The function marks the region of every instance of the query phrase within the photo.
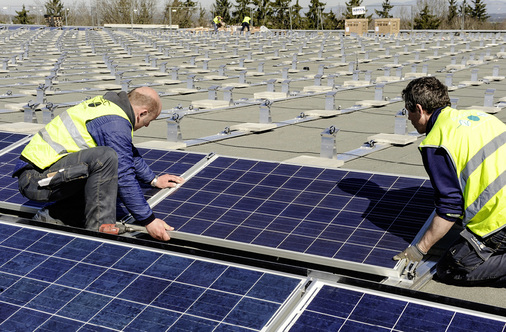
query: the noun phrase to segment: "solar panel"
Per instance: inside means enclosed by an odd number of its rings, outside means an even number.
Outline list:
[[[300,312],[282,331],[372,331],[462,331],[504,331],[506,327],[506,319],[495,316],[484,317],[484,313],[465,311],[461,308],[439,305],[432,303],[397,296],[393,298],[388,294],[363,290],[343,285],[338,286],[324,285],[316,288],[313,297],[306,302]]]
[[[218,157],[175,192],[154,207],[155,214],[176,228],[175,239],[190,236],[191,240],[223,246],[270,254],[274,253],[284,257],[347,268],[389,276],[398,276],[397,264],[390,258],[410,243],[432,212],[432,188],[426,179],[311,167],[227,157]],[[182,174],[203,159],[205,154],[149,149],[138,149],[155,173]],[[43,204],[29,201],[17,192],[17,180],[11,177],[12,170],[23,148],[23,144],[6,152],[1,157],[0,198],[3,204],[14,204],[33,211],[40,208]],[[160,191],[143,184],[142,188],[147,200]],[[127,215],[127,211],[119,205],[118,216]],[[7,135],[6,142],[15,140]]]
[[[135,246],[80,237],[0,222],[0,246],[2,253],[0,257],[0,330],[13,331],[17,330],[28,331],[37,329],[52,331],[81,330],[85,331],[110,330],[141,331],[169,329],[191,331],[198,330],[243,331],[259,331],[272,319],[302,287],[303,279],[287,275],[219,263]]]
[[[25,144],[18,145],[9,149],[12,144],[29,137],[26,135],[4,133],[0,132],[0,149],[7,149],[0,156],[0,205],[8,209],[21,210],[28,212],[35,212],[45,204],[28,200],[20,194],[18,190],[17,179],[12,177],[12,173],[21,153],[24,148]],[[138,149],[141,154],[156,174],[170,173],[178,175],[182,174],[196,163],[203,158],[204,154],[182,152],[178,151],[166,151],[150,149]],[[141,187],[146,198],[148,199],[160,191],[146,184],[142,184]],[[124,216],[128,213],[121,204],[118,207],[118,214],[120,217]]]
[[[5,148],[26,138],[30,136],[29,135],[16,133],[2,132],[0,130],[0,151],[1,151]]]
[[[24,206],[20,209],[39,209],[43,204],[27,200],[18,191],[17,179],[12,177],[12,173],[16,164],[19,159],[20,154],[26,143],[29,139],[29,135],[13,133],[0,132],[0,200],[2,207],[9,208],[13,206]]]
[[[168,151],[153,149],[140,148],[139,151],[145,161],[156,174],[163,174],[167,173],[175,175],[182,175],[205,157],[205,154],[183,152],[179,151]],[[141,188],[144,194],[144,197],[148,200],[158,193],[160,192],[160,190],[152,187],[148,184],[141,183]],[[117,216],[122,217],[128,214],[122,203],[118,207]]]
[[[271,162],[219,157],[171,195],[154,207],[155,214],[177,229],[172,236],[253,251],[273,253],[286,257],[333,264],[362,271],[390,275],[397,266],[391,258],[411,242],[432,212],[432,189],[427,179],[293,165]]]

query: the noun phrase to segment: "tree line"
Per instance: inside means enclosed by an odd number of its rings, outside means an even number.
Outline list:
[[[64,18],[65,24],[79,26],[97,26],[109,23],[114,24],[167,24],[177,25],[181,28],[208,27],[213,16],[221,16],[227,25],[239,25],[245,16],[251,17],[253,26],[265,26],[270,29],[302,29],[306,30],[327,29],[331,30],[344,29],[345,20],[356,18],[388,18],[397,17],[401,19],[401,29],[503,29],[503,22],[490,22],[484,0],[463,0],[459,3],[455,0],[417,0],[416,5],[392,5],[389,0],[383,0],[381,6],[374,10],[373,14],[353,15],[352,8],[362,6],[363,0],[349,0],[343,5],[326,9],[326,3],[319,0],[310,0],[308,7],[304,8],[295,0],[295,4],[291,4],[291,0],[234,0],[216,0],[208,12],[195,0],[167,0],[162,11],[158,10],[156,0],[92,0],[90,5],[83,0],[67,8],[61,0],[47,0],[44,5],[44,14],[48,16],[58,16]],[[38,18],[23,6],[12,19],[13,24],[34,24]],[[3,23],[8,23],[4,14],[0,18]]]

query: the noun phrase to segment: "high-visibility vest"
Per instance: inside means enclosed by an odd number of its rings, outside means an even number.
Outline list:
[[[464,201],[463,225],[479,236],[484,237],[497,231],[506,225],[506,125],[495,117],[484,112],[473,110],[458,110],[447,107],[442,110],[433,127],[420,145],[420,149],[427,147],[440,147],[446,150],[453,162],[459,182]]]
[[[25,158],[41,169],[45,169],[66,155],[74,152],[98,146],[87,130],[86,125],[87,122],[101,116],[116,115],[123,117],[130,122],[129,118],[121,108],[121,107],[105,99],[101,96],[99,96],[83,102],[65,111],[55,118],[34,136],[24,149],[21,154]]]
[[[213,22],[217,24],[220,23],[221,19],[217,16],[213,19]]]
[[[251,20],[251,18],[247,16],[245,16],[243,20],[243,23],[248,23],[249,24]]]

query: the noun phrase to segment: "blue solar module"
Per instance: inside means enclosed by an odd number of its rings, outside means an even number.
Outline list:
[[[391,298],[384,295],[373,294],[357,290],[324,285],[304,309],[302,313],[292,325],[288,327],[290,332],[307,331],[452,331],[469,332],[484,331],[493,331],[502,332],[506,330],[506,320],[497,320],[464,312],[450,307],[437,307],[429,303],[396,298]]]
[[[427,179],[375,174],[337,169],[328,169],[223,157],[219,157],[185,184],[177,191],[154,207],[154,211],[179,232],[232,241],[227,243],[239,243],[289,251],[298,253],[390,269],[397,265],[391,258],[408,245],[429,217],[433,209],[433,191]]]
[[[181,175],[205,157],[205,154],[191,153],[176,151],[168,151],[153,149],[140,148],[139,151],[145,161],[156,174],[163,174],[167,173],[175,175]],[[161,190],[152,187],[148,184],[141,184],[141,188],[147,201]],[[117,213],[119,217],[126,215],[128,212],[124,209],[123,205],[119,205]]]
[[[0,156],[0,202],[10,203],[22,206],[36,210],[42,207],[45,203],[40,203],[28,200],[20,194],[18,190],[17,179],[12,177],[12,173],[21,153],[25,146],[24,144],[5,153]],[[145,149],[138,149],[141,154],[156,174],[168,173],[178,175],[183,173],[204,157],[202,154],[190,153],[175,151],[168,151]],[[26,137],[22,135],[5,134],[4,140],[0,131],[0,149],[5,141],[5,147],[16,142],[20,139]],[[160,190],[156,189],[148,185],[142,185],[144,196],[148,199]],[[121,210],[123,206],[119,206],[118,215],[123,217],[127,212]]]
[[[40,208],[42,204],[28,200],[21,195],[18,190],[17,179],[12,177],[12,173],[17,162],[24,145],[20,146],[16,144],[23,139],[28,137],[28,135],[0,132],[0,151],[7,149],[0,156],[0,202],[4,202],[27,206],[35,209]],[[11,149],[9,149],[10,146],[18,146]]]
[[[29,136],[30,135],[16,133],[0,132],[0,151],[9,146]]]
[[[172,330],[177,331],[260,331],[292,294],[302,287],[304,279],[254,270],[134,247],[59,234],[0,222],[0,331],[30,331],[38,329],[45,331],[154,331]]]

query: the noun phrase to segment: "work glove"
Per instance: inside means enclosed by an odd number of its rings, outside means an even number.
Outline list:
[[[411,246],[410,246],[400,253],[394,256],[393,259],[397,261],[400,260],[405,259],[409,262],[420,262],[423,258],[423,257],[426,253],[422,252],[418,247],[416,244]]]
[[[423,258],[426,253],[422,252],[419,248],[417,244],[410,246],[400,253],[394,256],[393,259],[397,261],[404,259],[406,259],[405,272],[408,278],[409,279],[413,279],[415,276],[416,269],[418,265]]]

